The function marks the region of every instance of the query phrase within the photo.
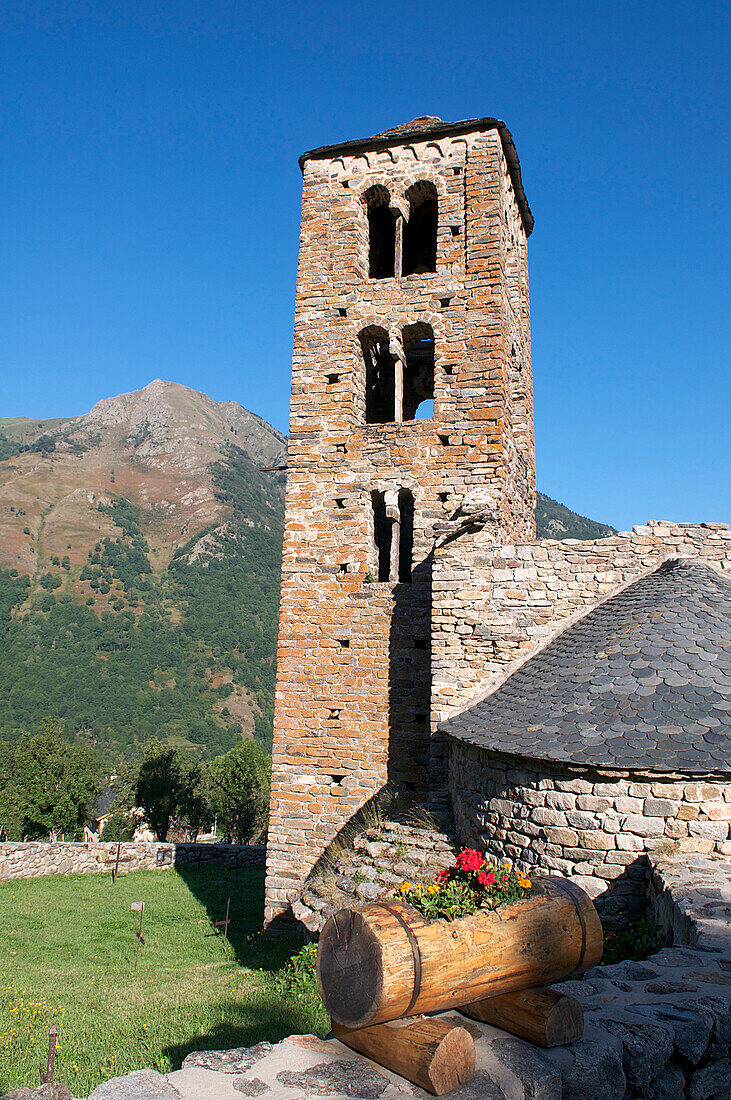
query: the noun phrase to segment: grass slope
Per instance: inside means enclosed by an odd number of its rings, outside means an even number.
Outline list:
[[[259,932],[263,901],[263,869],[241,870],[239,887],[231,871],[137,872],[121,876],[113,886],[109,875],[55,876],[0,884],[0,926],[3,930],[3,950],[0,960],[0,1095],[16,1086],[38,1084],[38,1063],[48,1051],[48,1029],[53,1022],[60,1030],[56,1078],[65,1082],[76,1096],[86,1096],[101,1080],[148,1066],[165,1073],[180,1067],[183,1058],[194,1049],[224,1049],[280,1039],[291,1033],[326,1032],[330,1022],[312,997],[281,994],[277,973],[298,943],[265,940]],[[231,945],[227,948],[211,922],[224,917],[227,897],[231,897]],[[140,918],[129,906],[144,900],[144,941],[135,970],[135,935]]]

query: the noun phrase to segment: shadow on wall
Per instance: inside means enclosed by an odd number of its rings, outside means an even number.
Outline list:
[[[417,804],[427,803],[431,784],[430,734],[431,678],[431,590],[433,553],[411,569],[409,580],[394,585],[394,602],[389,641],[388,731],[388,783],[403,791]]]

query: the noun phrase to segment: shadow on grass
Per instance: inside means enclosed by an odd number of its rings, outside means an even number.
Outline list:
[[[269,971],[279,970],[302,945],[303,937],[293,936],[270,939],[262,934],[264,902],[264,869],[259,867],[241,868],[238,873],[230,868],[198,868],[183,866],[176,868],[176,872],[197,900],[202,904],[213,927],[209,935],[222,936],[223,929],[216,927],[216,922],[225,919],[228,898],[230,898],[228,939],[235,962],[244,967]]]
[[[321,1006],[319,1012],[313,1008],[274,996],[262,999],[258,1003],[228,1002],[222,1008],[231,1020],[225,1024],[217,1025],[204,1035],[193,1036],[190,1040],[169,1046],[164,1051],[175,1069],[179,1068],[186,1056],[195,1051],[224,1050],[250,1047],[262,1041],[267,1041],[273,1044],[293,1034],[319,1033],[322,1037],[329,1032],[329,1022]]]

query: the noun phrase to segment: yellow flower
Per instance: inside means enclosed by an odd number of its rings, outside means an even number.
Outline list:
[[[432,883],[427,889],[427,894],[433,894],[438,892],[439,888],[436,883]]]
[[[399,888],[399,891],[404,894],[409,892],[412,888],[412,884],[408,881],[404,881]]]

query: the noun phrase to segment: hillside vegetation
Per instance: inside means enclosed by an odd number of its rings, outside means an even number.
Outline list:
[[[153,736],[212,758],[230,749],[245,734],[255,734],[265,745],[271,738],[283,507],[283,476],[259,471],[259,462],[282,458],[284,439],[237,405],[223,430],[212,432],[209,409],[187,408],[185,425],[175,405],[180,386],[146,409],[145,423],[118,423],[119,411],[58,424],[41,452],[27,442],[28,422],[23,422],[24,447],[0,464],[0,553],[7,563],[15,556],[31,569],[0,568],[0,737],[14,740],[49,714],[62,719],[67,736],[93,743],[111,762],[140,753],[142,744]],[[248,451],[236,439],[244,416]],[[19,524],[30,532],[17,550]],[[28,487],[41,489],[33,501]]]

